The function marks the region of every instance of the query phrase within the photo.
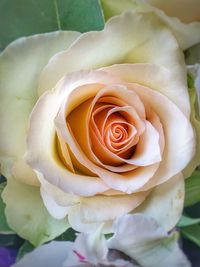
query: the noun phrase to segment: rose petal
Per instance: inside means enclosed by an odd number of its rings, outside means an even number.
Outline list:
[[[136,82],[144,85],[150,88],[134,85],[135,90],[141,99],[149,105],[158,114],[164,130],[165,140],[165,149],[159,170],[153,180],[151,179],[149,186],[154,186],[157,179],[157,183],[162,183],[184,169],[194,155],[195,145],[195,140],[192,127],[189,121],[178,108],[169,99],[170,99],[178,105],[187,117],[189,117],[189,110],[187,110],[188,104],[187,90],[184,81],[184,79],[178,78],[174,80],[169,71],[159,66],[149,64],[136,64],[134,65],[117,65],[106,68],[104,68],[104,71],[108,71],[108,73],[113,74],[128,82]],[[178,100],[180,92],[185,96],[180,98],[185,100],[185,105],[183,106]],[[178,88],[181,91],[177,94]],[[167,99],[164,95],[170,97]],[[159,92],[165,94],[161,95]],[[176,140],[173,138],[176,136]],[[150,187],[145,187],[146,189]]]
[[[178,75],[174,78],[176,72],[174,68],[172,72],[160,65],[150,64],[145,64],[141,63],[139,64],[119,64],[103,68],[101,69],[107,72],[112,75],[114,75],[124,81],[131,83],[137,83],[141,85],[145,86],[157,91],[166,96],[178,106],[188,119],[190,116],[190,108],[189,97],[187,87],[186,74],[185,65],[182,66],[182,74]],[[180,99],[180,95],[182,96]]]
[[[45,206],[49,212],[53,217],[57,219],[61,219],[65,217],[68,213],[69,207],[70,207],[79,203],[80,201],[79,197],[72,194],[68,194],[64,192],[55,186],[51,184],[45,180],[42,174],[37,172],[37,175],[41,183],[40,192]]]
[[[90,152],[89,140],[87,140],[86,126],[88,123],[83,118],[87,118],[86,113],[79,122],[73,125],[78,125],[78,127],[81,132],[81,138],[78,139],[79,143],[77,142],[78,134],[75,139],[71,132],[66,125],[65,119],[66,115],[66,107],[70,107],[70,102],[66,102],[60,109],[55,121],[57,130],[60,132],[63,138],[69,146],[74,155],[80,163],[94,173],[101,177],[106,184],[111,188],[126,192],[131,193],[138,189],[138,186],[142,187],[154,174],[158,167],[158,164],[154,164],[151,166],[130,172],[122,175],[108,171],[104,169],[93,163],[93,161],[88,158],[88,154],[85,154]],[[131,104],[132,97],[135,102],[138,97],[135,100],[135,94],[129,93],[129,90],[122,90],[123,93],[124,91],[123,98],[128,98]],[[106,88],[106,93],[111,93],[115,95],[120,94],[120,90],[114,90],[115,87],[113,87],[108,90]],[[82,110],[87,113],[89,109],[88,105],[86,103],[86,110]],[[75,93],[81,92],[79,87]],[[104,94],[104,90],[101,90],[99,94]],[[73,97],[71,97],[70,101],[74,102]],[[81,144],[85,148],[81,150]],[[78,132],[78,128],[75,132],[77,134]],[[88,91],[86,86],[84,89]],[[83,90],[83,88],[80,89]],[[83,114],[83,112],[80,113]],[[78,116],[75,117],[78,118]]]
[[[141,193],[136,193],[129,195],[107,196],[99,196],[89,197],[85,198],[85,197],[81,198],[80,209],[81,217],[83,221],[88,223],[97,222],[103,222],[106,220],[114,220],[114,219],[123,215],[133,210],[142,203],[148,194],[150,192],[143,192]],[[118,203],[117,205],[115,204]]]
[[[199,12],[200,8],[200,2],[197,0],[189,0],[191,1],[183,0],[176,0],[176,2],[175,2],[172,0],[165,1],[159,0],[145,0],[148,2],[152,5],[164,11],[169,16],[173,17],[177,17],[181,20],[187,23],[195,21],[200,21],[200,14]]]
[[[189,121],[177,107],[168,99],[164,96],[159,93],[148,88],[138,86],[134,84],[133,89],[139,94],[142,99],[149,104],[156,113],[159,113],[159,117],[162,124],[164,130],[166,146],[163,155],[162,161],[158,170],[154,177],[155,181],[157,178],[158,180],[157,184],[164,182],[184,169],[193,157],[195,150],[195,141],[194,132],[192,126]],[[177,136],[176,141],[173,137]],[[153,182],[153,180],[150,181]]]
[[[158,186],[152,190],[152,192],[142,204],[142,205],[137,208],[134,212],[138,213],[137,212],[145,214],[153,218],[167,231],[169,231],[175,227],[181,216],[183,209],[185,189],[184,186],[184,181],[183,177],[181,173],[179,174],[173,177],[168,181]]]
[[[54,198],[50,195],[49,195],[45,189],[45,187],[41,187],[40,189],[40,193],[43,200],[43,202],[46,208],[51,216],[56,219],[61,219],[65,218],[68,213],[69,209],[69,207],[65,207],[57,204]]]
[[[80,210],[80,205],[77,205],[69,209],[68,220],[69,222],[73,227],[76,231],[87,233],[91,233],[95,231],[101,226],[102,226],[102,222],[88,223],[83,221],[81,217]],[[109,233],[113,232],[112,225],[113,222],[111,221],[104,221],[104,223],[102,229],[102,233]]]
[[[0,112],[0,122],[1,126],[0,131],[0,150],[1,170],[5,176],[9,176],[13,174],[15,178],[24,183],[32,185],[39,185],[38,181],[34,173],[29,166],[28,167],[23,159],[26,148],[26,135],[29,115],[37,99],[37,85],[39,76],[42,69],[48,61],[51,56],[60,51],[69,47],[80,34],[77,32],[55,32],[53,33],[46,33],[19,39],[10,44],[2,53],[0,56],[0,97],[1,101]],[[6,173],[2,170],[7,169]],[[13,164],[15,164],[13,170],[12,169]]]
[[[35,187],[18,182],[12,177],[8,177],[7,184],[2,194],[2,198],[6,205],[5,212],[8,224],[19,236],[31,242],[34,246],[38,246],[55,238],[64,232],[70,227],[66,219],[62,220],[57,220],[50,215],[46,209],[41,198],[40,193],[39,187]]]
[[[120,0],[101,0],[106,20],[111,17],[119,15],[128,10],[131,10],[137,12],[142,12],[157,16],[171,31],[173,33],[182,49],[186,49],[200,42],[200,33],[199,35],[200,27],[200,23],[196,21],[200,21],[200,17],[199,13],[200,5],[198,0],[186,1],[179,0],[175,2],[172,0],[167,1],[161,0],[147,0],[143,1],[139,0],[127,0],[122,3]]]
[[[174,77],[178,77],[182,72],[184,61],[183,56],[174,37],[169,30],[160,23],[160,20],[151,14],[144,14],[132,12],[128,12],[118,17],[113,17],[105,26],[105,30],[98,32],[91,32],[83,34],[68,50],[58,54],[53,57],[43,70],[40,81],[39,87],[41,91],[53,88],[58,81],[66,74],[70,72],[82,69],[92,69],[111,65],[115,63],[126,62],[132,63],[139,62],[154,63],[161,64],[174,73]]]

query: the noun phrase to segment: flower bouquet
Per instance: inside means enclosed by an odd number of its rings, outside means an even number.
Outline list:
[[[26,0],[6,1],[0,0],[1,33],[0,44],[0,154],[1,173],[0,193],[0,267],[45,267],[100,266],[179,267],[200,266],[199,248],[200,244],[200,173],[199,168],[200,159],[200,0],[177,0],[173,1],[151,0],[74,0],[36,1]]]

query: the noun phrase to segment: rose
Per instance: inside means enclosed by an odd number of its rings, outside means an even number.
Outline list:
[[[151,215],[167,230],[172,229],[179,219],[182,210],[184,195],[184,187],[182,172],[194,155],[195,139],[189,119],[190,113],[190,105],[187,91],[185,67],[182,54],[174,37],[155,15],[148,13],[129,12],[110,20],[102,32],[93,32],[84,34],[73,43],[80,34],[72,32],[41,35],[18,41],[7,48],[1,57],[2,75],[2,83],[1,144],[1,157],[2,173],[8,178],[8,185],[4,192],[4,200],[7,205],[7,219],[10,226],[26,238],[31,239],[29,232],[22,233],[19,219],[15,222],[12,218],[16,205],[11,202],[15,194],[11,191],[14,178],[24,183],[37,186],[39,181],[44,203],[51,214],[57,218],[63,218],[67,213],[70,224],[77,230],[88,232],[105,222],[104,231],[111,231],[110,227],[112,220],[126,213],[131,212],[139,205],[140,211]],[[26,220],[34,211],[21,208],[20,219],[31,227]],[[95,113],[100,105],[109,115],[104,119],[105,125]],[[121,152],[113,152],[119,144],[123,150],[122,142],[126,143],[128,149]],[[26,187],[22,183],[14,188],[23,188],[22,198]],[[70,48],[57,54],[55,54],[69,44]],[[31,110],[29,130],[27,134],[27,124]],[[13,103],[6,113],[7,103]],[[101,106],[103,95],[107,102]],[[92,115],[96,116],[97,122],[92,122]],[[40,75],[39,88],[36,92],[39,74]],[[97,69],[92,71],[81,71],[84,69]],[[111,157],[106,158],[104,152]],[[93,109],[88,105],[93,103]],[[101,127],[101,132],[98,137],[98,132]],[[111,146],[111,139],[115,144]],[[26,159],[22,158],[26,152]],[[26,135],[28,142],[26,147]],[[47,62],[52,55],[51,61]],[[107,111],[105,105],[109,106]]]
[[[142,215],[143,214],[135,214],[133,215],[126,215],[114,222],[114,235],[106,239],[99,229],[91,234],[80,233],[74,242],[63,242],[55,241],[44,245],[36,249],[17,262],[13,267],[32,267],[36,266],[41,267],[48,265],[49,267],[54,266],[59,263],[59,266],[80,266],[84,267],[95,266],[117,266],[136,267],[141,266],[145,267],[154,266],[160,266],[161,262],[163,267],[168,267],[169,265],[178,266],[184,266],[189,267],[190,264],[185,256],[180,249],[177,243],[178,234],[175,232],[168,234],[152,219]]]
[[[166,77],[167,73],[159,73],[160,69],[154,66],[134,65],[119,65],[100,70],[75,72],[63,78],[54,89],[41,96],[31,114],[27,145],[27,161],[37,173],[42,186],[41,194],[48,209],[54,217],[61,218],[68,214],[71,225],[78,230],[89,231],[74,222],[73,212],[69,210],[69,206],[74,205],[73,209],[76,209],[76,215],[81,202],[83,222],[108,221],[131,211],[141,203],[147,195],[146,191],[167,180],[172,177],[185,167],[193,155],[193,146],[194,138],[190,123],[179,109],[167,98],[151,88],[132,83],[130,79],[135,79],[131,76],[135,75],[140,83],[144,82],[142,78],[146,71],[153,74],[156,69],[157,75]],[[55,185],[67,193],[74,193],[76,197],[70,197],[61,202],[61,193],[57,195]],[[52,207],[49,196],[53,196],[55,201],[63,207]],[[188,157],[179,159],[180,150]],[[174,139],[175,134],[179,136],[179,140]],[[76,198],[82,195],[82,200]],[[121,202],[116,206],[116,200]],[[98,210],[102,208],[102,212]]]

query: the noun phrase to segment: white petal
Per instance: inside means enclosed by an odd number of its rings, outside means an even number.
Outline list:
[[[42,267],[46,266],[51,267],[62,267],[65,260],[73,245],[73,243],[72,242],[54,241],[52,242],[44,245],[35,249],[31,252],[25,255],[20,261],[13,265],[11,266],[14,267]]]
[[[156,221],[149,217],[147,217],[141,214],[137,214],[133,215],[126,215],[117,220],[114,225],[114,230],[115,234],[112,238],[108,240],[108,247],[119,250],[123,252],[127,255],[134,259],[140,266],[147,267],[161,267],[159,266],[167,267],[171,266],[176,267],[182,266],[183,267],[190,267],[190,264],[186,257],[180,249],[178,245],[178,237],[177,233],[173,233],[169,235],[158,225]]]

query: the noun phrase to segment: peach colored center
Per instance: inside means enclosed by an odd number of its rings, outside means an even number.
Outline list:
[[[129,158],[133,151],[134,140],[137,134],[137,130],[134,125],[130,123],[124,115],[125,112],[118,106],[112,104],[106,103],[99,103],[99,100],[95,105],[93,111],[92,110],[91,122],[90,122],[94,131],[90,131],[90,137],[94,147],[99,145],[95,142],[94,133],[98,138],[108,150],[117,155],[124,158]]]

